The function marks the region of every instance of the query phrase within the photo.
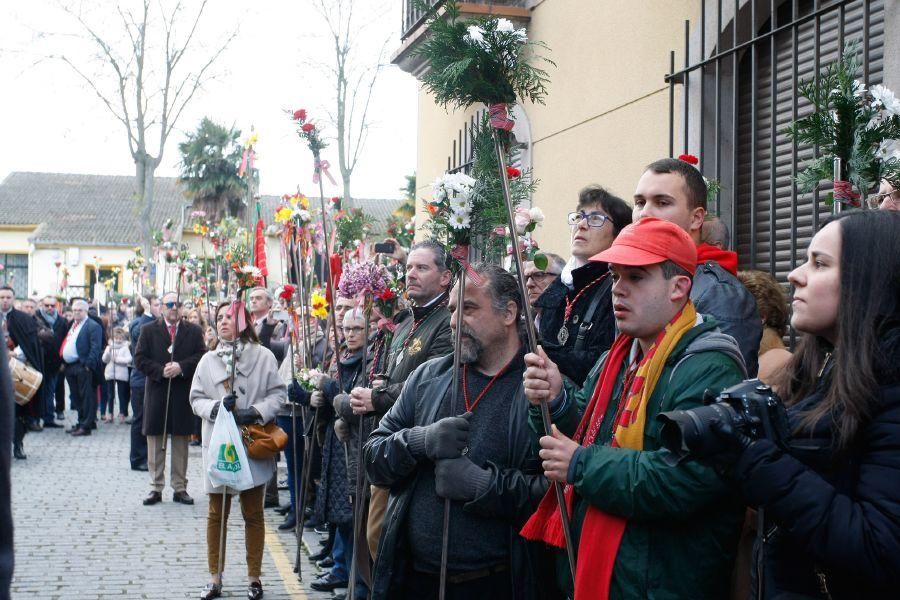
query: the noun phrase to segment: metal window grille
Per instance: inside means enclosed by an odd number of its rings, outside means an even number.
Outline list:
[[[790,122],[812,111],[808,101],[796,95],[797,82],[815,77],[824,65],[837,59],[846,42],[859,39],[862,70],[859,78],[869,86],[881,82],[883,64],[884,0],[793,0],[701,1],[700,35],[692,45],[690,22],[685,22],[684,67],[676,71],[675,52],[671,52],[669,73],[670,119],[669,152],[675,154],[676,124],[680,129],[682,151],[699,155],[701,172],[722,183],[722,190],[709,212],[722,218],[730,228],[742,269],[766,269],[784,283],[789,272],[803,261],[806,247],[828,209],[820,200],[830,186],[823,185],[816,192],[801,194],[793,181],[797,173],[819,149],[798,147],[785,133]],[[681,121],[675,123],[676,100],[680,101]]]
[[[24,298],[28,297],[28,254],[0,254],[0,266],[2,266],[2,272],[0,272],[0,282],[13,288],[15,297],[20,298]]]
[[[482,118],[485,111],[480,109],[476,114],[472,115],[469,119],[458,132],[456,138],[452,140],[452,149],[451,153],[447,158],[447,167],[446,171],[449,173],[470,173],[474,160],[474,133],[476,125]]]

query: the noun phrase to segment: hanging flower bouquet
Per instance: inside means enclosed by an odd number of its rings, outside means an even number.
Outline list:
[[[528,40],[525,29],[516,29],[510,20],[484,17],[461,19],[458,4],[453,0],[442,3],[443,13],[433,12],[428,23],[428,37],[421,43],[417,54],[425,59],[430,68],[422,78],[424,88],[433,94],[437,103],[445,107],[465,108],[479,101],[491,107],[492,118],[498,127],[508,131],[514,126],[507,113],[507,106],[523,99],[543,104],[550,78],[545,71],[528,63],[532,58],[553,65],[553,61],[535,54],[535,48],[547,49],[545,44]]]
[[[238,295],[245,290],[262,285],[262,273],[258,267],[251,265],[236,262],[230,265],[235,276],[238,291]]]
[[[359,208],[352,208],[348,210],[342,210],[335,214],[334,221],[337,240],[344,249],[353,249],[367,238],[372,226],[374,219]]]
[[[303,389],[309,392],[317,391],[317,385],[321,379],[325,374],[318,369],[314,368],[310,369],[304,368],[297,373],[297,381]]]
[[[308,117],[307,111],[303,108],[299,109],[285,111],[295,123],[298,135],[307,145],[314,156],[318,157],[320,153],[327,145],[321,138],[320,130],[316,126]]]
[[[388,287],[389,274],[384,266],[370,261],[347,264],[342,274],[338,286],[339,293],[346,298],[377,297]]]
[[[310,211],[310,206],[309,199],[303,194],[297,193],[292,195],[284,195],[280,204],[275,213],[275,221],[280,224],[293,223],[299,227],[304,227],[313,221],[313,211]]]
[[[801,82],[797,91],[812,103],[813,113],[793,122],[788,132],[797,142],[818,146],[822,155],[814,159],[795,179],[802,192],[811,191],[823,181],[834,181],[835,191],[826,197],[825,203],[831,205],[835,200],[857,206],[861,197],[877,187],[884,178],[896,187],[900,187],[900,102],[890,90],[881,85],[873,85],[867,89],[864,83],[854,79],[859,69],[858,43],[854,42],[847,45],[840,60],[826,66],[817,78]],[[840,173],[835,173],[835,159],[840,159]]]

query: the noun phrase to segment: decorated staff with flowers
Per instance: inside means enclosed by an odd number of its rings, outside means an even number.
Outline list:
[[[529,41],[524,29],[516,29],[512,22],[505,19],[483,18],[461,19],[457,3],[451,0],[441,5],[441,14],[434,10],[428,21],[429,37],[421,44],[419,52],[430,67],[422,79],[423,85],[441,105],[465,108],[477,103],[486,104],[490,117],[490,126],[505,209],[513,260],[521,296],[527,296],[519,237],[515,224],[515,204],[507,169],[507,158],[513,139],[510,133],[516,125],[509,115],[509,106],[523,100],[543,103],[549,81],[547,72],[531,63],[538,61],[553,65],[552,61],[536,54],[535,49],[547,47],[539,42]],[[570,532],[569,519],[561,487],[553,483],[558,502],[570,571],[575,574],[575,553]],[[526,301],[524,306],[525,330],[529,348],[537,349],[537,337],[530,306]],[[552,434],[549,408],[543,403],[540,407],[545,436]],[[444,587],[443,581],[439,592],[443,599]]]

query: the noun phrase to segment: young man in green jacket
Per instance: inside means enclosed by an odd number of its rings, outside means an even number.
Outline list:
[[[715,393],[742,380],[745,371],[739,348],[732,338],[719,332],[715,320],[698,314],[689,298],[696,261],[696,246],[686,232],[670,222],[647,217],[623,230],[610,248],[591,259],[610,263],[613,309],[619,334],[610,351],[600,358],[580,390],[565,388],[557,366],[542,351],[526,355],[525,392],[531,404],[532,429],[540,431],[539,402],[550,401],[554,428],[551,436],[540,437],[540,454],[547,479],[564,486],[577,554],[576,574],[573,582],[563,553],[558,567],[561,588],[576,599],[718,599],[727,597],[732,564],[744,511],[712,468],[692,461],[675,465],[659,441],[658,413],[700,406],[706,390]],[[522,531],[523,536],[563,548],[563,538],[556,496],[551,490]]]

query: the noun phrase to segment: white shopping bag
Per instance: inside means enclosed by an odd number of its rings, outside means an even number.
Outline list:
[[[221,406],[217,414],[210,440],[207,456],[207,473],[212,484],[216,487],[225,486],[237,491],[253,488],[253,479],[247,454],[234,418],[232,413]]]

